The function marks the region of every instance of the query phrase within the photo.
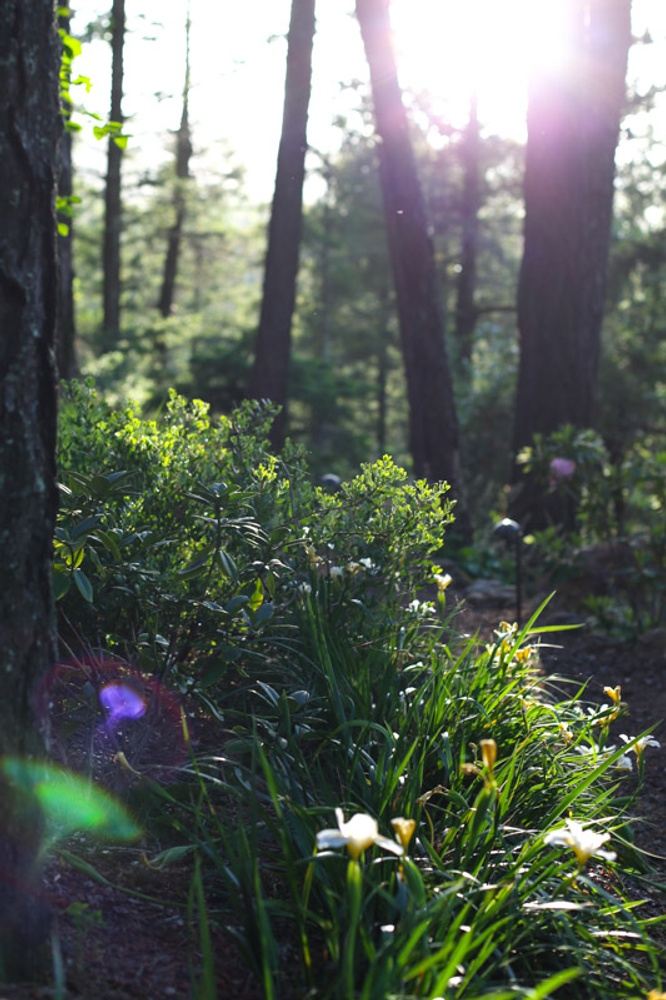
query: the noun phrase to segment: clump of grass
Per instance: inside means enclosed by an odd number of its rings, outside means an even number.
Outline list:
[[[318,997],[548,997],[566,984],[567,997],[638,997],[659,982],[658,957],[638,901],[624,897],[618,872],[635,862],[636,852],[626,849],[628,796],[625,771],[617,767],[627,749],[603,746],[605,709],[584,707],[582,690],[567,698],[539,670],[536,617],[521,630],[504,624],[490,646],[470,640],[458,651],[443,641],[442,628],[409,617],[363,643],[339,630],[334,630],[315,592],[303,601],[300,624],[301,654],[282,661],[276,686],[257,680],[244,709],[230,716],[223,756],[199,761],[201,788],[208,805],[198,812],[197,840],[230,891],[226,920],[242,898],[245,925],[237,929],[268,996],[290,993]],[[336,808],[361,815],[379,835],[360,851],[343,840],[349,821],[339,818],[339,849],[331,829],[317,852],[317,834],[330,825]],[[413,821],[414,834],[404,843],[395,832],[396,853],[383,849],[396,817]],[[235,802],[236,821],[231,831],[214,803],[220,791]]]

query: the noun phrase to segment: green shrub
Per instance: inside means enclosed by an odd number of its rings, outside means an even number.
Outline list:
[[[212,420],[207,405],[197,400],[189,402],[172,392],[161,415],[145,419],[132,405],[113,411],[89,384],[69,385],[62,402],[59,462],[62,498],[56,534],[54,574],[64,640],[72,646],[88,645],[117,652],[146,669],[164,671],[175,667],[183,677],[206,684],[266,656],[273,640],[281,642],[306,591],[325,589],[330,608],[345,607],[355,622],[374,612],[391,614],[403,591],[421,579],[433,553],[442,546],[444,527],[452,520],[445,488],[407,482],[406,474],[387,457],[366,467],[335,496],[313,487],[301,453],[291,448],[279,459],[269,453],[267,435],[274,413],[270,408],[249,402],[229,416]]]

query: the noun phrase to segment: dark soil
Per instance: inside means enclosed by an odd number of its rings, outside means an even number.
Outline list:
[[[43,891],[56,916],[67,981],[67,997],[112,1000],[127,998],[188,998],[194,995],[193,986],[201,973],[190,957],[196,953],[196,929],[189,926],[186,904],[190,874],[186,864],[159,871],[149,866],[142,848],[91,847],[83,842],[69,845],[71,851],[98,874],[76,868],[61,857],[51,861],[44,874]],[[663,749],[649,748],[646,752],[646,783],[637,804],[636,842],[648,854],[649,874],[629,889],[641,898],[649,898],[650,913],[663,913],[666,889],[666,646],[659,635],[649,641],[626,644],[584,629],[549,636],[541,658],[546,672],[586,683],[590,701],[605,702],[603,687],[620,684],[628,714],[618,722],[618,731],[636,735],[651,726]],[[260,999],[262,991],[245,966],[231,934],[221,929],[214,933],[219,998]],[[514,617],[512,608],[494,608],[464,612],[460,619],[463,629],[489,634],[498,621]],[[25,985],[0,988],[0,1000],[54,1000],[53,986]],[[152,897],[153,902],[132,893]]]

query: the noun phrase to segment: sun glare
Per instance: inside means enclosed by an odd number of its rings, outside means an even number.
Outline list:
[[[519,137],[524,131],[527,79],[532,66],[556,67],[565,56],[565,37],[560,4],[536,3],[532,0],[464,0],[393,0],[392,17],[396,50],[401,76],[410,87],[428,97],[433,111],[453,126],[461,126],[467,118],[472,93],[477,95],[481,122],[486,130]]]

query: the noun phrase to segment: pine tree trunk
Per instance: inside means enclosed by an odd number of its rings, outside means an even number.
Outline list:
[[[269,399],[283,407],[272,428],[271,441],[277,449],[283,445],[286,428],[286,412],[292,319],[294,311],[302,225],[302,202],[307,144],[307,122],[311,83],[311,64],[315,25],[315,0],[292,0],[288,44],[284,110],[274,193],[269,227],[261,309],[253,369],[251,374],[248,393],[252,399]]]
[[[119,338],[120,324],[121,260],[120,243],[122,219],[121,184],[122,150],[110,134],[108,141],[103,248],[103,332],[102,345],[105,350],[111,350]],[[123,120],[122,106],[124,71],[125,0],[113,0],[111,16],[112,81],[111,90],[110,121],[122,126]]]
[[[468,122],[463,134],[460,152],[463,170],[463,185],[461,210],[462,226],[461,257],[456,292],[455,335],[462,372],[468,377],[472,356],[474,332],[478,317],[476,303],[479,215],[481,198],[480,133],[477,109],[477,100],[475,94],[470,103],[470,113]]]
[[[390,294],[387,286],[378,297],[379,308],[378,316],[377,382],[376,386],[377,402],[377,445],[378,457],[382,457],[386,453],[387,443],[387,420],[388,408],[387,391],[389,367],[389,361],[388,348],[389,344]]]
[[[0,681],[0,756],[39,753],[40,744],[30,711],[36,678],[55,660],[54,617],[51,584],[51,544],[56,507],[55,466],[56,409],[54,349],[58,290],[54,206],[57,146],[61,125],[58,96],[59,51],[52,0],[5,0],[0,46],[0,331],[0,548],[3,560],[3,582],[0,586],[0,648],[3,654]],[[39,820],[0,776],[0,977],[19,977],[36,971],[48,925],[47,915],[36,896],[35,859],[40,832]]]
[[[174,212],[174,220],[169,232],[162,283],[158,305],[159,312],[164,319],[171,315],[173,308],[183,228],[186,214],[186,187],[190,174],[189,166],[192,153],[192,148],[189,118],[190,68],[190,32],[191,26],[190,9],[188,5],[186,24],[186,59],[181,120],[176,139],[176,177],[173,202]]]
[[[430,237],[425,205],[409,134],[408,122],[399,85],[391,36],[388,0],[356,0],[356,9],[370,72],[376,127],[381,141],[378,148],[380,175],[389,250],[395,286],[409,403],[409,442],[415,475],[433,481],[445,480],[451,484],[459,499],[461,489],[458,447],[458,430],[451,376],[445,347],[443,309],[432,241]],[[458,524],[466,532],[464,515],[459,505]]]
[[[524,250],[518,293],[520,356],[513,445],[516,453],[538,433],[547,435],[566,424],[584,427],[593,423],[607,266],[611,231],[615,152],[625,95],[625,78],[630,35],[630,0],[566,0],[571,57],[564,71],[541,72],[531,83],[528,111],[528,140],[526,153]],[[536,483],[525,480],[515,501],[513,513],[537,529],[550,521],[571,526],[573,511],[554,504]]]

